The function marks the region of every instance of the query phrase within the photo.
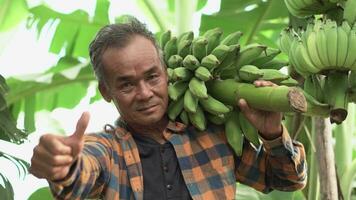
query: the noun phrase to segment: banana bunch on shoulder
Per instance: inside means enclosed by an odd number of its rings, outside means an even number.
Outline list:
[[[351,27],[347,21],[342,22],[339,26],[335,21],[329,20],[322,20],[318,19],[313,23],[309,23],[306,29],[298,34],[295,30],[287,29],[283,30],[281,34],[278,42],[281,50],[285,53],[289,55],[290,63],[298,73],[305,77],[306,77],[312,74],[326,74],[330,71],[347,71],[356,69],[356,54],[353,53],[356,51],[356,26]]]
[[[328,11],[337,7],[339,3],[343,1],[339,0],[284,0],[285,4],[286,4],[287,8],[292,15],[299,17],[304,17],[313,15],[326,13]]]

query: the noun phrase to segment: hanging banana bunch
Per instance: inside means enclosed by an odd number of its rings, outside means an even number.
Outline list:
[[[316,0],[284,0],[285,3],[288,9],[292,15],[299,17],[304,17],[317,14],[322,14],[327,12],[337,7],[340,2],[342,2],[342,0],[322,0],[324,1]]]

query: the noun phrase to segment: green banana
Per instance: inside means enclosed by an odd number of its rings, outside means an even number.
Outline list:
[[[167,71],[168,80],[170,81],[173,81],[177,78],[174,77],[174,73],[172,68],[168,68],[166,69]]]
[[[192,46],[192,52],[195,57],[199,60],[200,60],[207,55],[207,52],[206,47],[208,43],[208,40],[204,37],[201,36],[194,40],[193,39]]]
[[[222,63],[224,59],[225,59],[229,52],[229,47],[226,45],[221,44],[219,45],[215,48],[212,50],[211,54],[215,56],[216,56],[216,58],[220,61],[218,62]]]
[[[350,69],[351,70],[356,70],[356,54],[355,56],[356,48],[356,29],[352,29],[349,34],[348,41],[349,44],[348,45],[347,56],[345,61],[344,66]]]
[[[202,131],[206,129],[206,123],[207,125],[206,119],[204,113],[204,112],[200,106],[198,105],[197,109],[195,113],[190,113],[188,112],[189,119],[192,124],[199,130]]]
[[[161,49],[165,49],[164,48],[166,44],[171,38],[171,32],[172,31],[168,30],[164,32],[163,32],[160,38],[160,45]]]
[[[238,44],[240,39],[243,34],[241,31],[237,31],[232,33],[231,33],[224,38],[221,42],[220,44],[226,45],[228,46],[232,45],[236,45]]]
[[[178,68],[174,68],[174,78],[175,76],[177,80],[187,81],[191,79],[193,77],[193,73],[188,69],[184,67],[176,67]]]
[[[263,72],[257,67],[253,65],[243,65],[239,70],[239,71],[238,75],[240,79],[246,82],[252,82],[258,79],[263,77]]]
[[[337,61],[336,66],[340,69],[344,68],[344,64],[347,56],[349,33],[346,32],[344,28],[341,27],[343,26],[339,26],[338,28],[337,26],[337,46]],[[343,23],[347,23],[346,21]],[[347,68],[346,70],[348,70]]]
[[[326,19],[325,30],[325,35],[327,39],[327,51],[330,64],[331,69],[332,68],[335,68],[337,63],[337,46],[338,41],[337,36],[337,25],[335,21],[327,20]]]
[[[314,31],[312,31],[307,38],[307,42],[305,45],[307,46],[307,50],[309,57],[311,61],[314,65],[314,66],[320,70],[323,70],[324,66],[318,53],[316,41],[316,32]]]
[[[256,58],[251,62],[251,65],[260,66],[274,59],[277,55],[281,53],[281,50],[273,48],[267,47],[267,48],[264,53],[262,53]]]
[[[243,133],[240,126],[239,121],[239,116],[238,112],[234,111],[232,111],[227,118],[226,122],[225,123],[225,133],[229,144],[230,144],[237,156],[241,156],[242,154],[244,139]]]
[[[238,68],[244,65],[246,65],[250,63],[264,51],[265,51],[267,47],[266,46],[255,43],[244,46],[245,47],[241,48],[239,55],[238,53],[235,63],[235,66]]]
[[[295,56],[295,58],[299,64],[298,68],[301,68],[309,72],[310,73],[318,73],[320,70],[312,63],[310,58],[307,52],[307,50],[302,41],[299,41],[297,45],[296,44],[296,49],[294,50]]]
[[[320,102],[324,102],[324,94],[323,89],[318,78],[316,74],[313,74],[305,78],[304,84],[303,89],[303,90],[314,98],[318,101]]]
[[[177,38],[174,36],[165,44],[164,49],[164,58],[167,63],[168,61],[168,60],[172,55],[176,55],[177,53]]]
[[[207,39],[208,43],[206,49],[207,50],[207,54],[210,54],[213,49],[219,45],[221,36],[222,36],[223,32],[221,29],[222,28],[214,28],[216,29],[212,29],[211,32],[207,31],[206,34],[202,35]]]
[[[331,64],[329,61],[327,49],[327,40],[324,29],[324,26],[321,26],[316,32],[316,43],[318,54],[320,57],[321,63],[322,61],[323,66],[331,66]]]
[[[347,0],[345,3],[343,15],[343,19],[346,19],[347,21],[350,25],[355,23],[356,21],[356,0]]]
[[[260,79],[273,82],[274,83],[279,84],[280,82],[289,78],[289,75],[287,75],[283,73],[278,70],[272,69],[260,69],[261,73],[263,73],[263,75]]]
[[[183,97],[180,98],[176,101],[170,101],[170,103],[167,110],[169,119],[173,121],[176,119],[176,118],[180,113],[183,109],[184,103]]]
[[[183,111],[181,112],[179,117],[180,117],[181,122],[186,125],[189,125],[189,118],[187,112],[185,110],[181,110]]]
[[[221,125],[225,123],[226,122],[226,118],[225,115],[215,115],[208,113],[204,114],[206,115],[207,120],[216,125]]]
[[[225,114],[231,111],[230,110],[230,109],[221,102],[209,95],[207,99],[199,99],[199,102],[202,107],[205,111],[215,115]]]
[[[290,50],[291,44],[293,40],[293,37],[291,35],[291,30],[290,28],[287,28],[283,29],[279,36],[278,41],[278,45],[282,52],[288,55]]]
[[[300,61],[298,57],[297,59],[296,52],[296,50],[295,50],[298,45],[300,45],[301,41],[296,39],[294,39],[291,45],[291,49],[293,49],[293,51],[290,51],[289,54],[289,59],[292,66],[300,75],[305,76],[307,76],[311,73],[302,67],[303,66]]]
[[[278,59],[274,59],[270,61],[259,66],[259,68],[264,69],[274,69],[279,70],[284,67],[288,66],[288,61],[286,61]]]
[[[194,39],[194,35],[193,31],[189,31],[182,33],[178,38],[178,43],[179,43],[185,40],[192,41]]]
[[[195,77],[196,77],[201,80],[203,81],[207,81],[212,79],[213,77],[209,70],[205,67],[201,66],[199,67],[194,71]]]
[[[211,54],[208,55],[202,58],[201,63],[202,66],[206,67],[209,71],[213,71],[220,63],[220,62],[215,55]]]
[[[183,58],[190,54],[191,50],[191,46],[192,42],[191,40],[183,40],[178,43],[178,45],[177,50],[179,55]]]
[[[185,68],[192,70],[194,70],[200,66],[200,62],[199,61],[195,56],[191,55],[187,55],[183,60],[183,62],[182,63]]]
[[[189,88],[193,95],[199,98],[203,98],[204,99],[208,98],[207,89],[204,81],[202,81],[194,77],[191,79],[189,83]]]
[[[294,79],[291,77],[289,77],[289,78],[280,82],[280,85],[284,85],[290,87],[297,86],[299,85],[298,81]]]
[[[225,69],[226,69],[234,65],[236,58],[240,49],[240,45],[233,45],[229,46],[229,51],[227,55],[223,61],[218,65],[214,71],[215,73],[215,70],[217,74]]]
[[[174,101],[178,100],[178,98],[182,96],[187,89],[188,87],[188,83],[183,81],[177,81],[172,84],[168,86],[168,94],[170,98]]]
[[[247,119],[242,112],[239,112],[239,121],[241,129],[246,139],[250,142],[257,148],[260,146],[259,136],[258,131]]]
[[[183,58],[179,55],[173,55],[168,59],[167,63],[168,67],[173,69],[179,67],[183,66],[182,65]]]
[[[184,96],[184,107],[185,111],[193,113],[195,113],[197,109],[198,105],[198,98],[197,98],[193,95],[192,94],[190,90],[186,90]]]

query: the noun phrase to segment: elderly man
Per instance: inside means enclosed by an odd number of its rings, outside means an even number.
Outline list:
[[[222,127],[211,125],[204,131],[198,131],[193,127],[169,120],[166,115],[168,100],[166,69],[161,53],[152,33],[141,23],[133,18],[128,23],[109,25],[102,28],[90,45],[90,56],[99,84],[99,90],[106,101],[114,103],[121,116],[115,127],[107,125],[103,133],[84,134],[90,117],[87,112],[79,119],[75,133],[67,138],[49,134],[42,135],[39,144],[35,147],[30,172],[38,177],[47,179],[54,196],[59,199],[80,199],[89,198],[124,199],[235,199],[236,180],[265,193],[275,190],[291,191],[303,188],[306,182],[306,164],[304,148],[300,143],[292,141],[287,131],[281,124],[282,115],[279,113],[260,111],[249,107],[246,101],[242,100],[238,103],[245,115],[259,131],[262,142],[262,147],[256,149],[249,142],[245,141],[242,156],[236,156],[227,141]],[[255,86],[271,86],[271,82],[257,81]]]

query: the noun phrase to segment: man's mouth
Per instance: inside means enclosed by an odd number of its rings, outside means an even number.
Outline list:
[[[137,110],[137,111],[141,111],[140,112],[148,110],[158,105],[155,104],[153,105],[143,107],[139,107]]]

